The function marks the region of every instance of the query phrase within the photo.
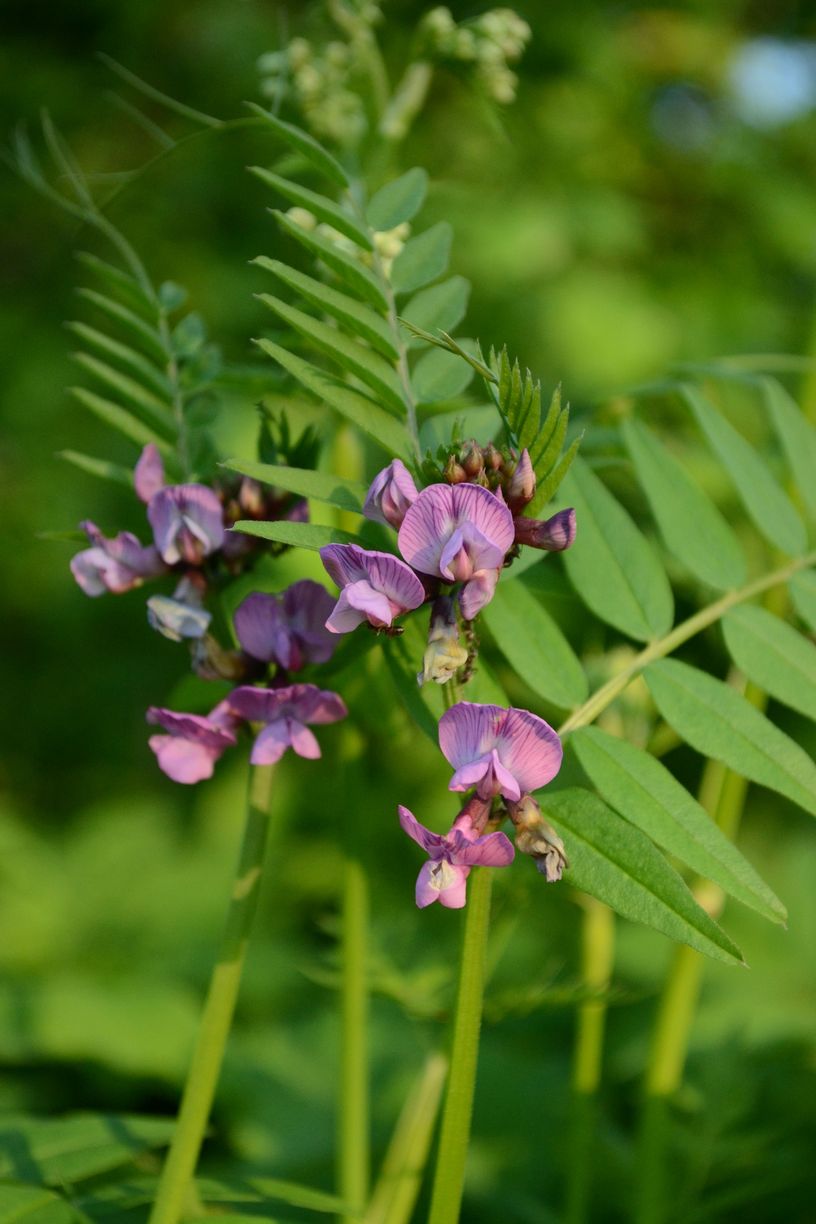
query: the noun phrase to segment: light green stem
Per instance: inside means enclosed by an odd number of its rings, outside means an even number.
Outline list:
[[[450,1071],[442,1121],[428,1224],[457,1224],[460,1216],[477,1068],[482,1012],[492,881],[490,869],[474,868],[471,874],[465,922],[453,1034]]]
[[[213,972],[183,1095],[175,1132],[160,1178],[156,1197],[149,1224],[177,1224],[189,1195],[200,1151],[207,1126],[234,1012],[253,919],[256,910],[268,830],[272,766],[254,767],[252,774],[244,835],[219,955]]]
[[[368,1195],[370,1154],[369,1149],[369,1099],[367,1034],[368,1006],[366,956],[368,893],[365,871],[359,860],[348,858],[344,870],[341,949],[342,965],[341,994],[341,1058],[338,1157],[339,1192],[350,1213],[341,1218],[348,1224],[360,1217]]]

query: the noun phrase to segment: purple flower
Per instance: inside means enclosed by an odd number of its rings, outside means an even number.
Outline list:
[[[542,521],[524,517],[515,517],[514,522],[515,539],[516,543],[548,551],[564,551],[573,544],[576,533],[576,517],[573,507],[558,512],[547,520]]]
[[[147,512],[158,550],[168,565],[174,565],[181,561],[191,565],[199,565],[204,557],[222,547],[224,534],[222,506],[216,494],[209,488],[198,483],[161,487],[150,499]]]
[[[308,579],[292,584],[281,596],[259,593],[250,594],[241,602],[234,615],[235,632],[243,649],[254,658],[267,662],[274,661],[289,672],[299,670],[308,663],[324,663],[331,657],[337,641],[324,625],[336,602],[322,585]]]
[[[395,459],[375,477],[368,491],[362,512],[367,518],[384,523],[398,529],[401,525],[408,509],[418,497],[418,491],[409,471],[401,460]]]
[[[536,478],[528,450],[524,447],[512,475],[506,485],[505,491],[507,504],[513,513],[518,512],[533,499],[536,489]]]
[[[119,594],[141,585],[145,578],[154,577],[164,572],[165,566],[155,547],[142,545],[132,533],[122,532],[110,539],[105,537],[96,525],[86,520],[81,525],[93,547],[74,555],[70,563],[72,573],[79,586],[88,596],[97,596],[107,592]]]
[[[234,746],[236,742],[235,730],[237,720],[226,702],[221,702],[206,717],[175,712],[164,708],[150,707],[146,715],[148,723],[160,725],[169,734],[150,736],[149,746],[156,755],[160,767],[167,776],[178,783],[191,784],[212,776],[215,763],[227,748]]]
[[[505,555],[512,545],[514,534],[512,514],[502,500],[487,489],[469,482],[455,485],[436,484],[424,489],[407,511],[398,535],[399,550],[406,561],[420,572],[437,576],[448,582],[464,582],[465,586],[460,594],[460,603],[465,619],[472,619],[491,599]]]
[[[231,712],[248,721],[266,724],[255,739],[250,760],[252,764],[263,765],[276,763],[290,746],[300,756],[311,759],[320,758],[321,751],[317,740],[306,724],[321,724],[332,723],[346,717],[347,709],[341,698],[333,692],[321,690],[310,684],[297,684],[279,689],[264,689],[251,686],[242,686],[233,691],[227,699]]]
[[[326,623],[326,628],[333,633],[349,632],[366,620],[376,628],[389,627],[395,618],[407,611],[418,607],[425,601],[425,590],[419,579],[409,566],[389,553],[364,550],[352,544],[333,544],[320,549],[320,555],[327,572],[341,589],[340,597]]]
[[[476,785],[479,796],[488,797],[500,793],[507,799],[518,802],[522,794],[542,787],[557,774],[561,764],[562,748],[558,735],[544,720],[526,710],[465,702],[460,702],[443,714],[439,724],[439,742],[442,752],[455,770],[448,789],[462,792]]]
[[[145,503],[149,503],[153,495],[165,486],[165,476],[163,462],[160,454],[155,444],[149,443],[144,448],[134,470],[134,485],[137,496]]]
[[[462,908],[466,900],[466,880],[472,866],[507,866],[514,858],[514,848],[503,832],[493,832],[479,837],[467,815],[460,816],[446,835],[436,834],[421,825],[407,808],[399,805],[398,810],[401,828],[429,854],[429,861],[421,867],[416,886],[416,905],[423,908],[436,901],[449,908]]]

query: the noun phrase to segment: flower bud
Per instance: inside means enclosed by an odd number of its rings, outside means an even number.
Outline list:
[[[225,650],[211,634],[207,633],[195,641],[192,654],[192,669],[200,678],[210,680],[228,680],[232,683],[257,677],[264,669],[256,660],[250,659],[243,651]]]
[[[484,458],[481,449],[475,441],[471,440],[463,449],[461,457],[461,462],[468,479],[472,480],[481,475],[484,470]]]
[[[450,484],[459,484],[467,481],[468,477],[464,467],[459,463],[454,455],[450,455],[443,471],[444,478]]]
[[[569,865],[562,841],[550,824],[542,817],[539,805],[531,795],[523,794],[518,802],[508,802],[507,809],[515,828],[515,846],[519,852],[530,855],[534,859],[537,870],[544,876],[547,882],[555,882],[561,879],[563,871]]]
[[[500,451],[490,442],[482,449],[483,459],[486,468],[495,472],[501,470],[504,464],[504,459]]]
[[[468,660],[468,650],[460,643],[454,600],[448,596],[439,596],[433,603],[429,628],[428,643],[423,659],[423,671],[417,676],[418,684],[431,680],[439,684],[447,683]]]
[[[363,508],[363,513],[365,517],[399,529],[407,511],[418,496],[418,491],[410,473],[402,461],[396,458],[375,477],[368,491]]]
[[[515,535],[515,542],[548,551],[564,551],[573,544],[576,533],[576,521],[574,508],[568,508],[543,521],[522,517],[514,517]]]
[[[515,515],[531,501],[535,494],[536,488],[536,480],[528,450],[524,448],[509,479],[505,484],[505,495],[508,506]]]

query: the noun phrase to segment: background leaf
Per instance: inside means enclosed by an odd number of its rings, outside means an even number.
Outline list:
[[[816,570],[811,569],[797,574],[789,581],[789,588],[795,609],[802,619],[808,624],[812,631],[816,634]]]
[[[367,490],[367,486],[329,473],[257,462],[251,460],[231,459],[224,462],[223,466],[270,486],[361,514]]]
[[[486,623],[500,651],[522,679],[544,699],[564,708],[571,708],[585,700],[588,692],[587,680],[579,661],[557,624],[543,606],[522,582],[503,576],[497,586],[493,599],[482,612],[482,618]]]
[[[412,297],[401,312],[406,322],[430,332],[441,330],[450,332],[460,323],[466,312],[470,291],[470,284],[464,277],[454,276],[446,281],[421,291]],[[409,347],[415,347],[423,342],[417,338],[407,340]]]
[[[416,167],[409,170],[403,175],[379,189],[371,199],[366,210],[366,219],[373,231],[387,231],[404,222],[410,221],[422,206],[427,190],[428,180],[427,172],[422,168]]]
[[[813,475],[816,470],[816,429],[785,389],[776,379],[764,378],[761,384],[767,409],[781,442],[798,490],[811,515],[816,518],[816,480]]]
[[[390,280],[395,293],[410,292],[430,283],[445,273],[449,261],[453,235],[453,229],[447,221],[441,221],[418,235],[409,239],[395,259],[391,269]]]
[[[338,528],[283,520],[264,522],[249,520],[240,520],[234,524],[232,530],[245,534],[295,547],[317,550],[331,543],[362,543],[360,537]]]
[[[816,721],[816,645],[779,617],[761,607],[744,605],[733,609],[724,617],[722,624],[726,645],[737,667],[755,684],[772,697]]]

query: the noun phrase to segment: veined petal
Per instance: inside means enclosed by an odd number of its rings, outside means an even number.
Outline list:
[[[361,612],[370,623],[378,627],[391,625],[393,618],[391,602],[385,594],[373,588],[369,581],[362,579],[346,586],[341,593],[340,599],[344,600],[349,607]]]
[[[368,518],[399,529],[408,508],[418,496],[418,491],[410,473],[402,461],[397,458],[375,477],[368,491],[363,508],[363,514]]]
[[[463,483],[458,485],[435,484],[421,491],[416,500],[407,511],[398,535],[398,544],[401,554],[410,565],[424,573],[445,577],[440,562],[448,541],[458,527],[462,530],[465,546],[475,568],[491,568],[499,566],[513,542],[514,532],[512,516],[505,503],[489,490],[475,484]]]
[[[525,710],[511,708],[506,713],[497,744],[499,755],[503,764],[517,781],[522,792],[532,792],[545,785],[555,777],[561,766],[563,751],[559,736],[545,720]]]
[[[431,831],[419,823],[411,811],[400,804],[398,810],[400,824],[404,832],[433,857],[439,857],[439,852],[447,847],[447,837]]]
[[[244,599],[234,613],[233,622],[236,635],[242,648],[255,659],[268,662],[274,659],[280,662],[279,655],[281,633],[284,629],[284,613],[275,595],[257,592],[253,592]]]
[[[453,775],[449,784],[449,789],[458,792],[465,791],[476,785],[491,774],[491,754],[486,754],[470,762],[467,762],[458,768]]]
[[[474,840],[466,839],[459,830],[454,830],[452,836],[455,843],[452,848],[451,859],[454,864],[470,866],[490,866],[497,867],[509,865],[513,860],[515,851],[512,843],[502,831],[492,832]]]
[[[133,477],[136,494],[142,502],[148,503],[153,495],[165,485],[165,476],[163,462],[157,447],[152,443],[148,443],[143,449],[135,467]]]
[[[493,597],[500,574],[500,568],[494,569],[481,569],[475,572],[459,593],[459,601],[463,616],[465,620],[473,620],[484,607],[490,602]]]
[[[451,765],[457,769],[476,760],[492,748],[506,711],[502,707],[468,702],[459,702],[443,714],[438,727],[439,743],[441,750]]]
[[[344,588],[340,593],[338,600],[332,612],[325,622],[325,626],[328,631],[334,634],[350,632],[366,621],[366,614],[358,608],[352,606]]]

